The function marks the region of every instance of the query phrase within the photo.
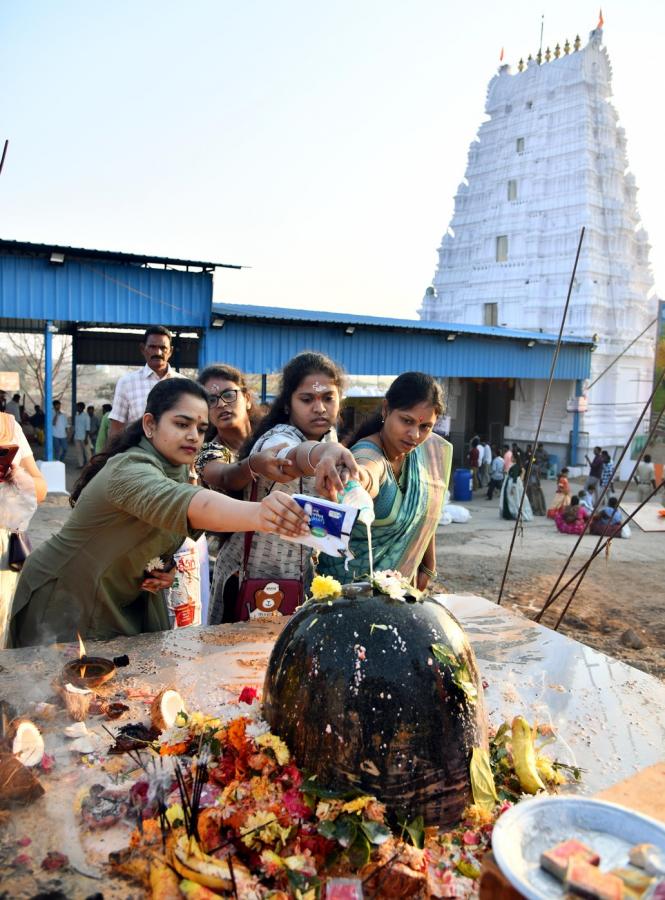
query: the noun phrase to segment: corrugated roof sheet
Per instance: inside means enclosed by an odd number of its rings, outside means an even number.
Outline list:
[[[432,320],[402,319],[387,317],[378,317],[304,309],[288,308],[219,302],[214,302],[212,306],[213,316],[246,319],[304,322],[326,324],[338,324],[342,326],[362,326],[378,328],[402,329],[425,332],[442,332],[482,336],[492,338],[508,338],[528,341],[533,340],[548,343],[556,343],[558,337],[552,334],[505,328],[504,327],[454,323],[446,323]],[[592,345],[592,340],[573,336],[564,336],[563,342],[569,344]]]
[[[205,261],[189,260],[168,257],[74,247],[63,245],[23,242],[14,240],[0,239],[0,253],[5,252],[20,254],[39,255],[51,254],[52,252],[61,253],[67,258],[80,259],[92,259],[125,263],[168,265],[209,269],[222,268],[240,269],[244,266]]]

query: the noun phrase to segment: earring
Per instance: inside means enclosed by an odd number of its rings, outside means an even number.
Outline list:
[[[153,437],[152,436],[152,432],[146,432],[146,436],[149,438]]]

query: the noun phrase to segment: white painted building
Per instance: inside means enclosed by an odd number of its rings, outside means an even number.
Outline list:
[[[565,330],[566,334],[596,338],[598,346],[593,358],[591,382],[656,317],[657,305],[649,263],[649,243],[637,211],[635,178],[627,171],[626,138],[611,100],[611,65],[598,28],[583,48],[579,41],[545,53],[540,63],[531,59],[514,73],[504,64],[489,83],[485,110],[487,115],[470,147],[466,174],[456,193],[453,218],[439,248],[439,261],[433,284],[424,297],[420,316],[441,321],[500,325],[558,333],[581,227],[587,227]],[[581,416],[581,452],[597,443],[609,449],[623,446],[652,387],[655,331],[651,328],[588,393],[588,411]],[[527,381],[515,384],[504,438],[526,443],[534,436],[546,383]],[[541,438],[565,451],[574,422],[565,405],[573,388],[556,381]]]

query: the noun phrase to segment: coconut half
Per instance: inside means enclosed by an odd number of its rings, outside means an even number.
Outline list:
[[[153,726],[161,731],[171,728],[175,725],[178,714],[182,712],[186,714],[186,709],[184,701],[180,694],[176,690],[170,689],[165,689],[156,696],[151,705],[151,722]]]
[[[28,719],[19,719],[11,723],[11,729],[13,733],[12,752],[25,767],[33,767],[40,763],[44,755],[45,750],[43,737],[35,724]]]

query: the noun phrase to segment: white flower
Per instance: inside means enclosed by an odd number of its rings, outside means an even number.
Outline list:
[[[159,556],[151,559],[145,564],[144,569],[147,572],[158,570],[163,570],[165,565],[163,560]]]
[[[374,573],[373,586],[381,592],[387,595],[393,599],[404,599],[409,591],[410,587],[399,571],[385,570]]]

